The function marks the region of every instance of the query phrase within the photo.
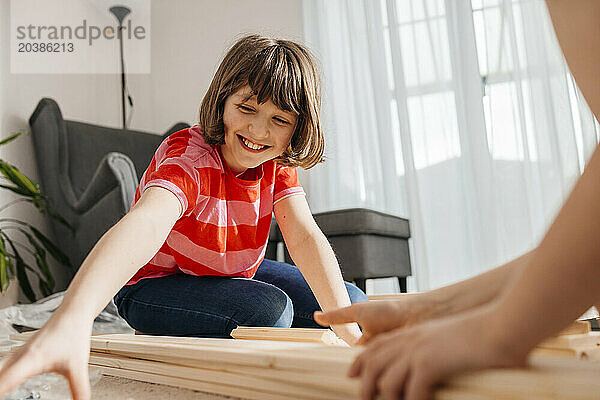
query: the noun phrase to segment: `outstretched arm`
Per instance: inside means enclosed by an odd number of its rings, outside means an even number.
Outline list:
[[[311,288],[319,304],[323,310],[331,310],[350,305],[350,300],[344,284],[337,260],[333,251],[326,238],[314,220],[304,196],[295,195],[286,198],[275,204],[274,209],[276,218],[291,256]],[[331,326],[337,335],[350,344],[355,344],[361,335],[358,325],[351,323]]]
[[[28,377],[45,372],[56,372],[65,376],[69,381],[73,398],[77,400],[90,398],[90,389],[88,375],[89,344],[93,321],[114,295],[138,269],[150,260],[162,245],[181,212],[181,204],[175,195],[164,189],[150,186],[131,210],[99,240],[85,260],[68,288],[62,303],[42,329],[14,354],[4,361],[0,367],[0,399]]]

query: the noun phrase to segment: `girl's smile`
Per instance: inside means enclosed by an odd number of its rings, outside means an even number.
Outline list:
[[[239,174],[250,168],[255,168],[265,162],[278,157],[287,149],[294,133],[297,119],[296,114],[279,109],[271,100],[258,104],[257,99],[250,87],[246,85],[227,98],[225,102],[223,114],[223,121],[225,132],[225,143],[221,145],[221,152],[226,163],[234,173]]]
[[[247,150],[253,152],[258,153],[262,151],[267,150],[270,146],[258,144],[238,134],[237,136]]]

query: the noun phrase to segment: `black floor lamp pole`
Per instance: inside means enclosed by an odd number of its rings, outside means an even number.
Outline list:
[[[119,36],[120,48],[121,70],[121,89],[122,94],[121,98],[122,112],[122,123],[123,129],[126,129],[125,91],[126,89],[125,80],[124,63],[123,42],[123,38],[122,31],[123,27],[122,23],[125,17],[129,14],[131,10],[129,8],[121,6],[110,7],[109,11],[114,14],[117,19],[119,23]]]
[[[120,46],[121,68],[121,81],[122,103],[121,101],[122,107],[122,121],[123,129],[126,129],[126,122],[125,99],[125,83],[124,62],[123,47],[122,28],[122,24],[119,25],[120,39]]]

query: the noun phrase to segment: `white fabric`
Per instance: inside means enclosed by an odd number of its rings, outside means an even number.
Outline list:
[[[508,260],[534,247],[540,240],[598,142],[598,125],[575,87],[558,46],[543,0],[418,0],[304,0],[305,40],[321,61],[324,81],[323,123],[327,140],[327,161],[301,177],[313,212],[350,207],[366,207],[410,218],[412,232],[412,261],[417,290],[427,290],[474,275]]]

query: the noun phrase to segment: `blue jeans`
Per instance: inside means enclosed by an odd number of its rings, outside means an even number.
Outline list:
[[[145,334],[158,335],[229,338],[232,330],[238,326],[290,327],[321,328],[313,319],[313,313],[320,308],[310,288],[297,267],[284,263],[265,259],[259,267],[253,279],[209,276],[195,276],[181,273],[163,277],[143,279],[133,285],[123,287],[113,298],[120,315],[135,329]],[[352,284],[345,282],[351,303],[366,301],[367,297],[361,290]]]

